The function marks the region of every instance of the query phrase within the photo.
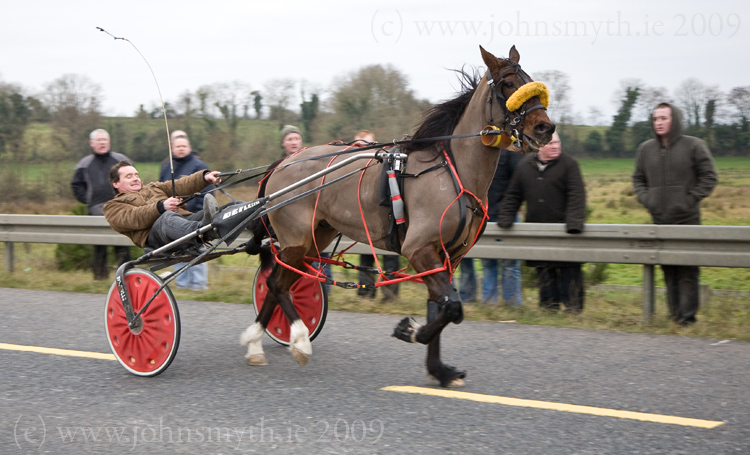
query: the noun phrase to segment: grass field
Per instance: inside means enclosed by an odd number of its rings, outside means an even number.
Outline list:
[[[667,321],[664,297],[658,295],[656,316],[651,324],[642,324],[641,294],[587,291],[586,310],[580,315],[552,314],[538,310],[536,289],[532,285],[524,289],[525,305],[519,309],[485,305],[471,305],[466,308],[466,319],[516,321],[520,323],[671,334],[750,340],[750,306],[744,298],[714,297],[699,313],[700,323],[688,328],[680,328]],[[630,180],[634,161],[627,159],[580,159],[580,163],[586,184],[590,214],[587,222],[599,224],[646,224],[650,222],[649,214],[635,201]],[[111,283],[93,281],[89,271],[59,273],[54,264],[54,245],[26,244],[16,247],[16,273],[0,275],[0,286],[91,293],[106,293]],[[716,165],[719,172],[719,184],[713,194],[702,203],[704,224],[744,226],[750,224],[750,158],[716,158]],[[250,287],[256,266],[256,258],[238,255],[209,262],[210,290],[200,293],[175,289],[176,298],[243,303],[251,303]],[[59,182],[56,196],[20,204],[13,202],[0,202],[0,213],[26,213],[69,214],[76,203],[66,190],[74,163],[55,163],[23,166],[13,170],[26,182],[34,185],[49,186],[49,182]],[[403,283],[399,302],[392,304],[358,298],[352,290],[332,289],[330,299],[331,309],[424,316],[426,291],[421,284]],[[750,291],[750,269],[701,268],[701,281],[712,289]],[[642,266],[609,263],[603,284],[641,285]],[[154,180],[158,173],[158,163],[145,163],[138,166],[144,181]],[[236,198],[247,200],[253,198],[255,187],[249,184],[231,192]],[[350,270],[336,271],[338,280],[357,281],[356,273]],[[664,283],[657,267],[657,284]]]

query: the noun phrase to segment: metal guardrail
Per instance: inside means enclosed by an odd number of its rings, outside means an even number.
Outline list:
[[[510,229],[500,229],[492,222],[467,257],[484,258],[637,264],[644,264],[644,317],[653,315],[654,288],[653,265],[660,264],[750,268],[750,226],[692,226],[587,224],[583,233],[574,235],[566,234],[563,224],[517,223]],[[114,232],[103,217],[91,216],[13,215],[0,215],[0,241],[6,242],[6,270],[13,271],[13,242],[68,244],[111,245],[132,245],[128,238]],[[358,244],[348,251],[353,253],[370,254],[368,245]],[[235,243],[246,241],[248,237],[244,233]],[[341,241],[341,249],[353,242]]]

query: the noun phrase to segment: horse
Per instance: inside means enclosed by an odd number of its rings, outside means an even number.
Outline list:
[[[308,329],[300,319],[291,300],[289,289],[301,276],[291,268],[301,270],[341,233],[352,240],[399,253],[406,258],[428,288],[427,323],[421,326],[412,318],[404,318],[395,328],[393,336],[408,342],[427,345],[426,371],[444,387],[464,385],[465,372],[443,363],[440,354],[440,334],[450,322],[458,324],[463,318],[462,304],[452,282],[452,272],[486,225],[487,193],[499,160],[499,147],[522,152],[534,152],[550,141],[555,127],[545,112],[549,94],[543,84],[533,81],[519,66],[520,55],[513,45],[507,58],[498,58],[480,46],[481,56],[488,71],[480,78],[467,76],[460,96],[428,109],[410,141],[398,146],[407,156],[405,173],[418,178],[404,178],[402,189],[406,230],[396,244],[389,240],[391,209],[381,205],[381,166],[368,167],[359,173],[359,178],[345,179],[315,191],[322,180],[307,184],[275,200],[273,206],[312,189],[314,194],[296,200],[266,214],[278,245],[275,264],[270,253],[261,251],[261,270],[274,267],[267,280],[268,293],[255,322],[241,334],[240,342],[248,347],[246,357],[249,365],[267,365],[261,341],[274,307],[279,304],[291,327],[290,350],[296,361],[304,367],[312,353]],[[348,155],[330,156],[347,148],[331,144],[304,149],[283,161],[264,182],[263,194],[272,194],[330,166]],[[468,136],[487,127],[502,132],[494,146],[486,145],[496,138],[461,137],[439,140],[441,136]],[[358,168],[359,164],[351,163],[327,175],[324,181],[331,181]],[[255,242],[270,234],[257,223],[253,230]],[[526,91],[524,98],[517,98],[522,91]]]

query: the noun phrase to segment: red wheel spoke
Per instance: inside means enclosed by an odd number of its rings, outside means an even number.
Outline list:
[[[108,297],[105,320],[110,344],[119,362],[134,375],[151,376],[158,374],[170,364],[178,349],[180,329],[179,314],[174,300],[168,288],[163,289],[141,316],[141,326],[134,332],[129,327],[116,286],[113,286]],[[131,269],[126,274],[124,280],[134,309],[136,313],[148,302],[161,285],[160,279],[148,271],[141,269]]]

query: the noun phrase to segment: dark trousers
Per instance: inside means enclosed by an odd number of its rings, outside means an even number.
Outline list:
[[[399,260],[399,256],[395,255],[382,255],[382,266],[387,274],[400,270]],[[383,294],[383,299],[388,300],[394,298],[399,294],[399,283],[393,284],[381,287]],[[374,285],[376,278],[376,274],[369,271],[359,270],[359,284],[370,285]],[[360,266],[367,267],[374,267],[374,257],[371,255],[360,255]],[[358,295],[373,298],[375,298],[376,288],[373,286],[368,288],[362,288],[358,289]]]
[[[203,212],[202,210],[187,216],[183,216],[171,211],[167,211],[161,214],[154,223],[147,239],[147,245],[152,248],[157,249],[197,230],[202,227]],[[200,242],[196,237],[192,242],[187,245],[198,245]]]
[[[109,274],[107,256],[107,252],[108,246],[104,245],[94,245],[93,274],[95,280],[106,280],[109,278]],[[114,246],[118,267],[124,263],[130,260],[129,248],[125,246]]]
[[[664,275],[667,292],[667,298],[670,317],[675,321],[682,324],[696,322],[696,316],[699,306],[699,267],[695,266],[681,266],[661,265]]]
[[[566,308],[572,311],[582,311],[584,303],[584,290],[582,269],[580,264],[573,264],[569,266],[559,267],[536,267],[538,282],[538,286],[540,294],[540,307],[545,308],[559,308],[560,303],[564,304]]]

